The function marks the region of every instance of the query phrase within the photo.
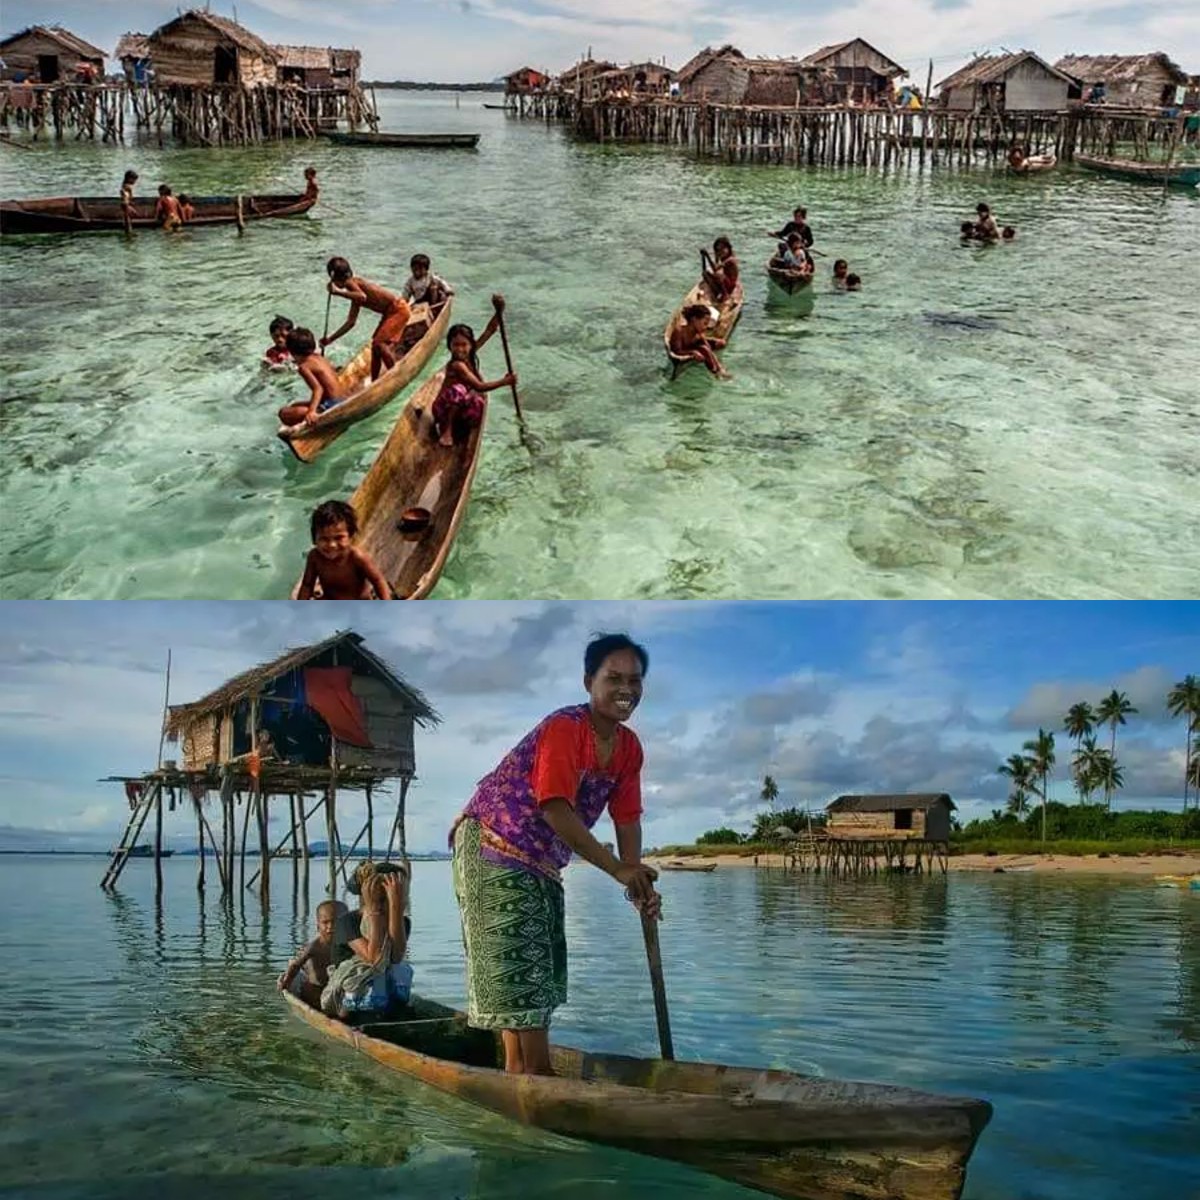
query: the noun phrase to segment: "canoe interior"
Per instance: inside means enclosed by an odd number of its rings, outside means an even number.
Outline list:
[[[714,298],[706,282],[701,281],[688,292],[664,329],[664,347],[676,374],[690,365],[701,365],[692,360],[675,355],[670,348],[670,340],[673,332],[683,324],[682,312],[690,305],[700,303],[718,310],[719,316],[711,333],[718,338],[728,341],[741,314],[744,303],[744,290],[740,282],[732,294],[719,303]]]
[[[432,311],[425,303],[414,306],[401,345],[403,352],[391,369],[382,373],[374,382],[370,382],[371,345],[369,340],[339,372],[339,380],[348,398],[321,415],[309,425],[281,426],[276,433],[302,462],[311,462],[350,426],[372,415],[392,400],[417,376],[441,343],[450,322],[453,300],[451,296],[441,308]]]
[[[0,202],[0,223],[9,232],[28,232],[97,228],[124,228],[124,216],[119,199],[112,197],[57,197]],[[299,214],[308,210],[314,202],[303,194],[286,195],[247,195],[242,197],[243,218],[248,221],[267,217]],[[204,196],[190,198],[196,213],[186,226],[233,223],[237,215],[237,196]],[[154,226],[156,200],[140,197],[134,201],[131,223],[134,227]]]
[[[768,262],[767,273],[772,282],[777,286],[790,295],[802,291],[811,286],[816,271],[803,273],[782,265],[777,260],[773,259]]]
[[[397,598],[424,599],[436,585],[466,511],[487,415],[486,401],[483,418],[464,443],[448,447],[439,445],[433,431],[432,407],[445,375],[440,371],[424,383],[406,403],[377,458],[351,499],[361,527],[357,544],[371,556],[389,582]],[[409,507],[423,507],[431,512],[430,525],[417,533],[402,532],[398,524],[401,513]]]

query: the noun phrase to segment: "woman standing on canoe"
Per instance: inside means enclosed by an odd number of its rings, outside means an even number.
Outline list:
[[[472,1027],[502,1030],[507,1072],[551,1075],[548,1029],[553,1011],[567,999],[567,964],[561,872],[575,852],[625,886],[628,898],[647,916],[658,919],[662,902],[653,885],[657,872],[641,863],[641,744],[625,724],[639,702],[648,661],[646,650],[623,635],[607,635],[590,642],[584,656],[584,682],[589,702],[558,710],[545,718],[482,781],[450,832],[455,888],[461,915],[468,976],[468,1017]],[[614,821],[619,858],[603,847],[589,831],[606,807]]]

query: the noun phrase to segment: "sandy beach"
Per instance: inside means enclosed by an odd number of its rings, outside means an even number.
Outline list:
[[[1176,854],[1165,853],[1101,858],[1097,855],[1075,856],[1048,854],[1000,854],[993,856],[970,853],[949,858],[950,871],[1024,871],[1133,876],[1178,875],[1184,876],[1200,874],[1200,852],[1189,851]],[[700,859],[665,856],[648,856],[646,862],[656,867],[669,862],[715,862],[721,867],[746,867],[783,868],[785,856],[778,854],[760,854],[757,859],[730,854],[721,854]]]

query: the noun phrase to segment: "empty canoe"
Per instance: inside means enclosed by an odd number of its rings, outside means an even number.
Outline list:
[[[408,348],[391,369],[382,373],[374,382],[370,382],[371,348],[370,341],[339,372],[339,380],[349,395],[347,399],[320,414],[309,425],[279,426],[277,435],[301,461],[311,462],[348,427],[372,415],[395,397],[416,377],[443,340],[449,325],[453,296],[435,314],[424,304],[414,306],[406,331],[422,331],[419,340]]]
[[[337,144],[343,145],[406,148],[471,148],[477,146],[481,134],[451,133],[443,134],[421,133],[378,133],[331,132],[324,135]]]
[[[1138,180],[1161,185],[1165,182],[1176,185],[1187,186],[1200,185],[1200,163],[1175,164],[1169,167],[1164,163],[1141,162],[1076,154],[1073,159],[1077,165],[1096,172],[1118,178]]]
[[[555,1076],[506,1075],[499,1032],[470,1029],[463,1013],[415,996],[405,1019],[351,1026],[326,1016],[286,992],[283,998],[305,1022],[389,1068],[512,1119],[562,1135],[675,1161],[774,1196],[800,1200],[957,1200],[963,1188],[968,1158],[992,1111],[987,1101],[938,1095],[900,1087],[805,1076],[786,1071],[598,1054],[563,1046],[550,1047]]]
[[[33,234],[120,231],[125,229],[124,213],[118,197],[62,197],[0,201],[0,230],[6,234]],[[183,229],[237,223],[239,198],[244,221],[299,215],[310,210],[316,199],[303,194],[290,195],[200,196],[190,197],[196,213]],[[155,216],[156,199],[139,198],[135,200],[130,224],[133,229],[156,228]]]
[[[666,871],[684,871],[708,873],[714,871],[718,865],[714,862],[706,863],[695,863],[683,861],[673,861],[659,864],[659,869]]]

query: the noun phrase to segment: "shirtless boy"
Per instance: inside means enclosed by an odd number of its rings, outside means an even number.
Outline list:
[[[315,1008],[319,1008],[321,993],[328,981],[328,973],[332,963],[333,937],[336,921],[347,912],[346,905],[340,902],[327,900],[318,905],[316,912],[317,936],[294,956],[276,982],[280,991],[290,991]]]
[[[322,349],[341,337],[355,326],[360,310],[364,307],[379,314],[381,319],[373,335],[371,345],[371,380],[376,380],[383,369],[390,369],[397,362],[393,345],[400,341],[411,312],[409,304],[401,297],[372,282],[354,274],[350,264],[344,257],[333,257],[327,262],[328,294],[350,300],[351,308],[346,320],[334,333],[321,339],[320,345]]]
[[[286,336],[286,347],[297,366],[301,377],[312,390],[309,401],[287,405],[278,411],[280,423],[290,426],[312,423],[318,415],[333,407],[343,399],[341,382],[333,365],[324,357],[316,352],[315,334],[303,327],[290,329]]]
[[[158,189],[158,198],[155,211],[155,219],[165,232],[172,232],[181,228],[183,223],[183,216],[180,202],[172,195],[172,190],[167,184],[161,184]]]
[[[670,337],[670,347],[672,354],[703,363],[711,373],[721,378],[730,378],[717,357],[714,351],[725,347],[725,341],[708,333],[708,329],[712,321],[712,310],[705,304],[694,304],[684,308],[682,312],[683,323],[673,330]]]
[[[357,516],[352,506],[342,501],[332,500],[319,505],[312,514],[310,526],[314,548],[309,553],[304,574],[296,598],[302,600],[314,599],[317,585],[321,587],[322,598],[327,600],[392,599],[392,593],[382,574],[368,555],[352,545],[358,531]]]

